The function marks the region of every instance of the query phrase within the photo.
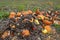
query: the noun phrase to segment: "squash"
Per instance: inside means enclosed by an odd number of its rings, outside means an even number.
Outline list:
[[[9,16],[9,18],[13,18],[17,15],[16,14],[15,12],[11,12]]]
[[[20,18],[21,17],[16,17],[15,20],[16,23]]]
[[[17,14],[17,17],[19,17],[21,16],[21,12],[17,12],[16,16]]]
[[[47,25],[51,25],[52,23],[52,22],[47,20],[43,20],[43,23]]]
[[[30,14],[34,13],[30,10],[28,10],[28,13]]]
[[[47,34],[49,32],[45,29],[41,31],[43,32],[41,33]]]
[[[36,11],[36,14],[40,14],[40,10],[38,8]]]
[[[10,24],[10,28],[16,28],[16,26],[12,24]]]
[[[28,21],[32,22],[34,21],[34,18],[30,18],[32,19]]]
[[[49,32],[51,32],[52,29],[50,25],[47,25],[43,27]]]
[[[31,35],[30,34],[29,30],[25,29],[22,31],[22,33],[23,37],[27,36]]]
[[[9,36],[10,34],[10,32],[9,31],[5,31],[2,36],[1,38],[3,38],[3,39]]]
[[[37,18],[40,19],[44,20],[45,16],[41,15],[38,15]]]
[[[34,21],[35,24],[39,25],[40,24],[38,20],[36,18]]]
[[[28,13],[28,11],[22,11],[22,15],[26,16]]]

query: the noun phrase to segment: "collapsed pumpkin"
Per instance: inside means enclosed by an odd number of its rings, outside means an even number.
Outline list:
[[[34,21],[35,24],[39,25],[40,24],[38,20],[36,18]]]
[[[20,18],[21,17],[16,17],[15,20],[16,23]]]
[[[42,32],[43,33],[45,34],[49,32],[45,29],[43,29]]]
[[[26,16],[28,13],[28,11],[22,11],[22,15]]]
[[[10,25],[11,28],[15,29],[17,27],[14,25]]]
[[[11,12],[9,16],[9,18],[13,18],[17,15],[16,14],[15,12]]]
[[[34,13],[30,10],[28,10],[28,13],[30,14]]]
[[[3,38],[3,39],[9,36],[10,34],[10,32],[9,31],[5,31],[2,36],[1,38]]]
[[[36,11],[36,14],[40,14],[40,10],[38,8]]]
[[[49,32],[51,32],[52,29],[51,26],[47,25],[43,27]]]
[[[22,33],[23,37],[27,36],[31,35],[30,34],[29,30],[25,29],[22,31]]]
[[[38,17],[36,18],[41,19],[43,20],[45,16],[41,15],[36,16]]]
[[[17,17],[20,17],[21,16],[21,12],[17,12]]]
[[[47,25],[51,25],[52,23],[52,22],[47,20],[43,20],[43,23]]]

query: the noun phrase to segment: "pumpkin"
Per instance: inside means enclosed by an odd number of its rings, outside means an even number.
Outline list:
[[[9,16],[9,18],[14,18],[16,14],[15,12],[11,12]]]
[[[35,24],[39,25],[40,24],[38,20],[36,18],[34,21]]]
[[[34,18],[31,18],[32,19],[28,21],[33,22]]]
[[[21,17],[16,17],[15,20],[16,23],[20,18]]]
[[[27,13],[32,14],[32,11],[30,10],[27,11],[29,12]]]
[[[44,18],[47,20],[49,20],[49,18],[47,17]]]
[[[45,17],[46,16],[40,15],[37,16],[38,19],[42,19],[42,21]]]
[[[16,28],[16,26],[12,24],[10,24],[10,28]]]
[[[45,29],[41,31],[43,32],[42,33],[46,34],[47,33],[49,32]]]
[[[21,12],[17,12],[16,16],[17,15],[19,18],[21,16]]]
[[[22,31],[23,38],[25,36],[29,36],[30,34],[29,30],[25,29]]]
[[[28,13],[28,11],[22,11],[22,15],[26,16]]]
[[[51,32],[52,29],[50,25],[47,25],[43,27],[49,32]]]
[[[2,36],[3,39],[9,36],[10,34],[10,32],[9,31],[5,31]]]
[[[36,14],[40,14],[40,10],[38,8],[36,11]]]
[[[47,20],[43,20],[43,23],[47,25],[51,25],[52,23],[52,22]]]

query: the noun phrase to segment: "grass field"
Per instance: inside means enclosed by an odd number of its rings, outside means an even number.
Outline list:
[[[9,13],[9,12],[15,10],[13,11],[17,11],[18,9],[18,11],[31,9],[32,10],[34,11],[38,8],[40,8],[40,10],[46,10],[50,8],[53,8],[55,10],[59,10],[60,8],[60,0],[0,0],[0,14],[1,18],[3,13],[3,16],[6,12]]]
[[[60,0],[0,0],[0,8],[7,7],[11,8],[12,9],[16,8],[20,10],[24,9],[27,10],[25,9],[29,9],[34,10],[31,8],[38,8],[43,9],[54,8],[58,8],[59,10],[60,6]]]

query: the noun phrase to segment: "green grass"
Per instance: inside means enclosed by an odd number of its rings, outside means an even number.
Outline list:
[[[9,12],[3,11],[5,12],[1,11],[0,12],[0,19],[8,18],[9,14]]]
[[[56,29],[59,34],[60,32],[60,25],[56,24],[53,24],[53,25]]]
[[[2,15],[2,12],[3,14],[7,12],[4,12],[5,11],[4,8],[10,8],[12,10],[17,9],[18,11],[31,9],[31,10],[35,11],[38,7],[39,8],[42,10],[46,10],[50,8],[54,8],[54,10],[56,10],[60,9],[60,0],[0,0],[0,15]],[[8,10],[7,10],[8,12],[10,11]]]
[[[53,27],[54,25],[57,29],[57,27],[60,28],[60,25],[56,24],[53,24]]]
[[[5,6],[9,6],[11,8],[18,8],[20,10],[25,9],[29,9],[34,10],[32,8],[36,7],[39,8],[43,9],[47,9],[51,7],[55,7],[60,8],[60,0],[0,0],[0,7]],[[20,8],[23,7],[22,9]],[[24,6],[21,6],[22,5]],[[58,5],[58,6],[57,7],[57,5]]]

